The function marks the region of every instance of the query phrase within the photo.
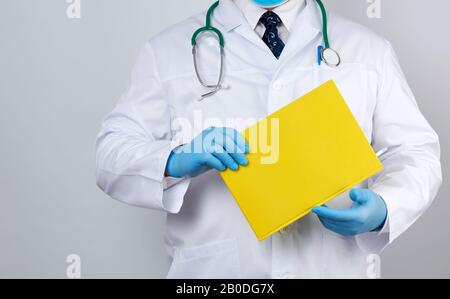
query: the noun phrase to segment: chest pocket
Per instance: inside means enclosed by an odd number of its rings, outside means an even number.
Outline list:
[[[330,67],[324,64],[319,67],[316,65],[312,66],[306,73],[302,74],[303,78],[311,78],[305,82],[301,78],[297,78],[298,82],[304,82],[299,88],[303,88],[304,93],[317,87],[332,79],[336,84],[346,102],[370,142],[372,130],[372,117],[376,106],[377,84],[377,73],[363,64],[355,63],[344,63],[335,68]]]
[[[185,278],[194,279],[234,279],[239,278],[240,268],[238,249],[237,242],[235,239],[229,239],[221,241],[207,244],[200,246],[188,248],[182,248],[176,249],[173,261],[170,269],[167,278],[172,279],[181,279]]]

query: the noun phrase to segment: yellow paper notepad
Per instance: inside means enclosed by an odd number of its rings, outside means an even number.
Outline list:
[[[223,178],[259,240],[263,240],[276,232],[310,213],[313,207],[324,204],[332,199],[382,170],[383,167],[333,81],[329,81],[323,85],[247,129],[244,133],[252,149],[252,153],[248,156],[250,163],[248,167],[241,167],[238,172],[226,171],[221,174]]]

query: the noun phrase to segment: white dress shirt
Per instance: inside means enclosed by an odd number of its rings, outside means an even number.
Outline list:
[[[284,4],[277,7],[272,11],[280,17],[283,23],[278,26],[279,35],[282,41],[286,44],[289,38],[289,35],[296,20],[298,16],[305,6],[306,4],[305,0],[290,0]],[[265,12],[267,12],[267,9],[258,6],[250,0],[234,0],[235,3],[242,12],[252,29],[254,29],[258,36],[262,39],[266,30],[265,26],[260,22],[260,19]]]

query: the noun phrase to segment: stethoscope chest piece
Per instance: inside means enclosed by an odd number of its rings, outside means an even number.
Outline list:
[[[337,67],[340,65],[341,61],[341,59],[338,53],[334,50],[330,48],[323,48],[321,52],[321,59],[330,67]]]

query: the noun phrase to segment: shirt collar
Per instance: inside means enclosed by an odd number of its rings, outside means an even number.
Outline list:
[[[295,25],[296,20],[300,13],[306,5],[305,0],[290,0],[284,4],[274,9],[273,12],[277,14],[281,19],[284,25],[288,30],[288,31],[292,31],[292,27]],[[267,10],[256,5],[250,0],[233,0],[236,5],[241,11],[245,17],[252,29],[256,29],[257,26],[261,17]]]

